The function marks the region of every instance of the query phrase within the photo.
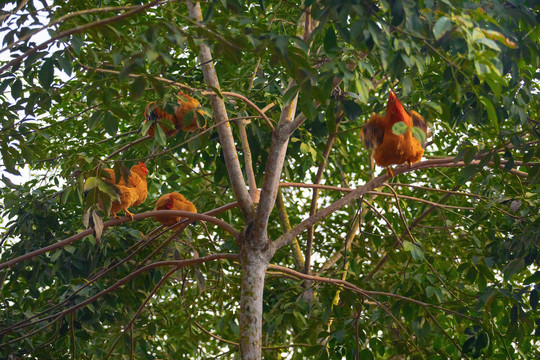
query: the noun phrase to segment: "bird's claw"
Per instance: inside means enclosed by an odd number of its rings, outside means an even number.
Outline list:
[[[134,221],[134,215],[126,209],[125,208],[125,213],[127,217],[128,215],[131,219],[131,221]]]

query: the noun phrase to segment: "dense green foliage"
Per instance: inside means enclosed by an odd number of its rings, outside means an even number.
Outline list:
[[[263,347],[266,358],[362,358],[454,359],[462,357],[492,359],[525,359],[539,357],[540,207],[540,82],[540,7],[533,1],[350,1],[214,1],[201,4],[205,20],[199,25],[189,17],[186,2],[162,1],[141,10],[137,1],[50,1],[47,10],[39,0],[6,1],[0,31],[3,36],[0,65],[1,239],[1,263],[82,232],[84,212],[112,194],[103,187],[84,197],[84,182],[105,167],[123,168],[145,160],[148,168],[148,201],[133,210],[136,214],[152,210],[156,199],[165,192],[180,191],[203,213],[234,201],[216,129],[203,133],[181,133],[169,139],[159,135],[115,152],[140,139],[144,108],[150,101],[165,101],[169,112],[179,88],[197,98],[205,109],[208,126],[215,125],[197,53],[202,41],[210,45],[222,91],[240,93],[262,109],[275,102],[265,114],[276,124],[283,106],[299,91],[299,111],[307,118],[290,140],[282,181],[312,184],[330,134],[338,132],[322,179],[325,185],[356,188],[373,178],[370,156],[359,139],[359,130],[373,112],[384,112],[388,90],[394,89],[404,104],[424,115],[432,130],[424,158],[454,158],[444,167],[435,164],[397,176],[388,182],[401,197],[398,203],[389,186],[363,198],[374,208],[359,201],[335,212],[315,226],[313,272],[319,276],[346,280],[360,288],[402,296],[364,295],[320,281],[309,285],[269,268],[264,299]],[[181,269],[168,277],[112,350],[114,344],[144,301],[172,267],[157,267],[139,274],[124,285],[78,309],[69,309],[111,286],[143,265],[169,259],[185,259],[238,251],[233,236],[213,225],[194,224],[170,242],[171,231],[155,238],[147,236],[159,223],[147,219],[107,228],[98,242],[92,234],[64,247],[0,270],[0,357],[103,359],[110,350],[113,358],[200,358],[237,356],[237,347],[222,340],[238,342],[240,267],[232,260],[219,260]],[[239,98],[225,97],[229,118],[253,116],[246,127],[257,184],[261,186],[273,132],[253,108]],[[292,227],[309,216],[312,190],[282,187]],[[292,250],[288,245],[277,252],[271,264],[296,268]],[[244,228],[241,211],[235,208],[217,215],[239,231]],[[342,191],[320,190],[319,210],[344,196]],[[274,240],[284,233],[276,208],[270,220],[269,237]],[[361,223],[353,244],[344,249],[345,237],[358,215]],[[308,5],[315,27],[308,39],[302,37]],[[44,26],[52,41],[41,47],[44,39],[30,33]],[[338,252],[343,256],[326,270],[322,264]],[[389,258],[373,276],[366,277],[386,253]],[[30,180],[16,178],[25,166],[33,172]],[[236,124],[232,123],[239,155],[244,160]],[[303,250],[307,239],[305,231],[297,240]],[[335,78],[343,80],[334,90]],[[285,91],[292,79],[296,86]]]

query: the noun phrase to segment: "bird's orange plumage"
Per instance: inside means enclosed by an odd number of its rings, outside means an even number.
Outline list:
[[[413,163],[419,162],[424,152],[422,144],[413,135],[411,131],[411,127],[418,127],[426,134],[427,127],[423,117],[414,111],[407,112],[392,90],[390,92],[386,109],[386,113],[382,116],[378,114],[374,114],[364,126],[361,132],[361,135],[367,148],[374,148],[373,157],[377,165],[387,168],[391,175],[389,166],[394,164]],[[396,135],[392,130],[393,125],[399,122],[404,122],[408,127],[405,133],[401,135]]]
[[[168,113],[160,107],[156,105],[156,102],[149,103],[145,109],[145,122],[147,121],[152,123],[147,133],[154,138],[154,123],[161,119],[165,119],[170,122],[174,127],[174,129],[168,129],[161,125],[160,125],[167,137],[170,137],[176,134],[180,129],[185,132],[193,132],[206,127],[206,124],[200,128],[199,127],[196,120],[196,116],[194,113],[192,119],[186,119],[186,114],[191,111],[195,110],[200,114],[203,115],[202,110],[196,110],[200,107],[200,103],[195,99],[179,91],[177,100],[178,106],[174,106],[174,116]]]
[[[133,219],[133,214],[127,209],[132,206],[137,199],[138,195],[135,188],[131,188],[127,186],[116,185],[120,193],[120,201],[113,201],[110,211],[114,218],[119,217],[115,214],[120,210],[124,210],[125,214]]]
[[[181,194],[177,192],[171,192],[160,197],[156,202],[154,210],[179,210],[191,212],[196,213],[197,210],[193,203],[189,201]],[[166,226],[170,226],[175,224],[179,222],[184,219],[184,217],[174,216],[160,215],[155,217],[157,221]],[[176,230],[182,230],[179,226]]]
[[[147,199],[147,185],[146,176],[148,170],[144,163],[140,162],[131,168],[127,185],[123,178],[115,179],[114,169],[103,169],[109,174],[110,178],[106,179],[106,181],[116,186],[120,192],[120,201],[113,201],[111,210],[111,214],[116,218],[116,212],[123,209],[128,216],[132,217],[132,214],[128,210],[129,207],[140,205]]]

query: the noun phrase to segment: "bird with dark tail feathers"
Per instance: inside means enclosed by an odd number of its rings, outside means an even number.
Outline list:
[[[427,130],[427,126],[422,116],[415,111],[406,111],[394,92],[390,90],[385,115],[373,114],[361,131],[360,135],[367,149],[374,148],[373,155],[375,162],[378,166],[386,167],[388,176],[394,176],[390,165],[397,165],[405,163],[412,164],[420,161],[424,152],[423,144],[413,135],[412,127],[417,127],[424,135],[424,140]],[[394,125],[401,122],[405,124],[406,130],[398,135]]]
[[[145,118],[144,122],[150,122],[151,124],[148,130],[147,134],[153,137],[155,132],[154,125],[163,119],[171,123],[167,127],[162,124],[159,124],[167,138],[173,136],[180,130],[187,132],[193,132],[206,127],[206,124],[200,127],[197,123],[197,116],[194,112],[191,118],[186,117],[187,113],[191,111],[195,111],[203,116],[203,112],[199,109],[201,104],[195,99],[181,92],[177,93],[177,101],[178,105],[173,107],[174,115],[167,112],[155,102],[151,102],[146,106],[144,114]]]

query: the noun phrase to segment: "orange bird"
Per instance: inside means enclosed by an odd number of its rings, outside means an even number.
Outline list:
[[[189,201],[181,194],[177,192],[172,192],[161,196],[156,202],[154,210],[179,210],[192,212],[197,214],[197,210],[193,203]],[[185,217],[175,216],[160,215],[155,217],[157,221],[166,226],[170,226],[175,224],[186,218]],[[178,227],[174,230],[180,230],[184,229],[188,225],[183,225]]]
[[[165,119],[171,123],[171,129],[166,128],[160,124],[163,131],[167,137],[174,136],[180,129],[185,132],[193,132],[200,129],[197,123],[195,113],[191,120],[185,118],[187,113],[196,109],[200,108],[200,103],[195,99],[179,91],[177,100],[178,106],[174,106],[174,116],[168,113],[154,102],[149,103],[145,109],[145,122],[151,122],[152,124],[147,133],[154,138],[154,123],[158,122],[161,119]],[[203,115],[202,110],[196,110],[199,114]],[[205,129],[206,124],[200,128]]]
[[[390,165],[396,164],[398,165],[406,162],[410,165],[419,161],[424,153],[423,144],[412,134],[411,127],[418,127],[425,135],[427,131],[427,126],[422,116],[415,111],[406,111],[394,92],[390,90],[386,109],[386,113],[382,116],[378,114],[374,114],[364,126],[360,134],[367,149],[374,148],[373,157],[377,166],[386,167],[388,175],[393,176]],[[402,121],[407,127],[406,131],[400,135],[396,135],[393,130],[393,125]]]
[[[116,212],[124,210],[127,216],[130,216],[133,220],[133,214],[129,212],[128,208],[142,204],[147,199],[147,185],[146,176],[148,170],[144,163],[140,162],[131,168],[127,184],[123,178],[115,179],[114,169],[103,169],[109,174],[110,178],[105,180],[108,182],[116,186],[120,193],[120,201],[113,201],[111,209],[111,214],[115,217],[117,217]]]

